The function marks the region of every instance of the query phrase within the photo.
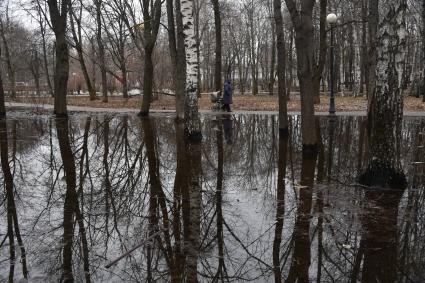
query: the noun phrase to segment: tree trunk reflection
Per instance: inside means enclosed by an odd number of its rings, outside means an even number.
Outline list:
[[[374,191],[367,191],[365,196],[366,204],[365,214],[362,219],[363,231],[362,236],[362,240],[364,244],[364,257],[362,277],[362,282],[396,282],[398,265],[397,257],[398,241],[398,229],[397,225],[398,215],[398,208],[403,191],[388,191],[384,192]]]
[[[63,225],[64,229],[63,234],[63,245],[62,282],[74,282],[74,278],[72,268],[72,249],[74,228],[74,215],[77,205],[76,182],[76,173],[75,162],[69,138],[68,127],[68,119],[56,119],[56,127],[61,156],[64,170],[66,186],[64,205],[64,212]]]
[[[278,170],[278,175],[276,201],[276,220],[274,237],[273,246],[273,270],[274,274],[275,282],[278,283],[282,282],[282,276],[280,268],[280,247],[282,239],[282,234],[284,218],[285,206],[285,189],[286,169],[287,149],[288,137],[287,133],[284,133],[279,136],[279,147]]]

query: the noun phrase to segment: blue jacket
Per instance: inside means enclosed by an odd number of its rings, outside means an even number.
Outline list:
[[[225,104],[231,104],[233,103],[232,98],[232,94],[233,90],[230,81],[226,81],[224,85],[224,89],[223,102]]]

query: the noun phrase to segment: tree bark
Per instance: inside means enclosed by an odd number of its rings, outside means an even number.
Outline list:
[[[366,65],[366,62],[368,62],[367,54],[367,0],[361,0],[362,23],[361,47],[360,56],[361,54],[360,61],[361,74],[360,77],[360,92],[363,96],[365,92],[364,90],[365,86],[365,82],[366,84],[368,80],[368,69]]]
[[[215,37],[215,68],[214,77],[215,87],[215,91],[221,91],[222,89],[222,48],[221,21],[219,1],[217,0],[211,0],[213,7],[214,15]]]
[[[198,80],[198,63],[196,51],[196,43],[193,16],[194,0],[182,0],[181,5],[182,19],[184,28],[186,59],[187,64],[186,83],[185,113],[185,130],[187,138],[193,141],[200,142],[202,138],[201,125],[198,110],[197,82]]]
[[[368,108],[368,129],[369,153],[367,168],[360,178],[360,183],[370,186],[375,186],[387,188],[402,188],[406,186],[406,179],[401,166],[400,156],[401,140],[401,126],[403,115],[402,75],[405,59],[406,36],[405,21],[406,4],[405,0],[398,0],[394,1],[386,0],[382,0],[378,8],[381,13],[379,21],[379,28],[377,32],[376,51],[377,60],[376,65],[376,70],[371,70],[376,78],[376,83],[370,96]]]
[[[102,101],[106,103],[107,101],[108,103],[107,84],[107,75],[105,57],[105,53],[102,36],[102,10],[101,12],[102,4],[102,0],[95,0],[96,12],[96,21],[97,27],[96,32],[96,36],[98,47],[98,55],[101,74],[102,96]]]
[[[323,72],[326,60],[327,49],[327,45],[326,40],[327,40],[326,21],[327,0],[320,0],[320,29],[319,34],[320,32],[319,41],[320,39],[319,46],[319,56],[317,64],[315,65],[315,69],[313,77],[314,97],[314,103],[319,105],[320,101],[320,84],[322,80],[323,76]]]
[[[424,67],[423,66],[422,75],[422,87],[421,87],[423,99],[422,101],[425,102],[425,0],[422,0],[422,63]]]
[[[46,35],[46,25],[44,22],[44,18],[42,14],[43,13],[39,11],[39,20],[40,31],[42,39],[43,60],[44,66],[44,70],[47,84],[51,97],[54,97],[54,91],[51,82],[50,74],[49,69],[49,65],[47,56]]]
[[[168,33],[169,47],[171,59],[173,75],[173,83],[175,88],[176,112],[176,120],[184,120],[184,108],[185,86],[185,81],[186,65],[184,52],[184,43],[183,26],[181,17],[180,6],[180,0],[176,0],[175,5],[176,17],[175,15],[176,21],[174,21],[174,9],[173,0],[167,0],[166,2],[168,27]],[[177,30],[176,28],[174,22],[176,22]]]
[[[297,57],[298,78],[300,84],[301,106],[301,126],[303,150],[315,152],[317,151],[317,139],[316,132],[314,129],[315,120],[314,105],[313,70],[313,54],[314,38],[312,18],[312,14],[315,1],[311,0],[301,0],[301,10],[297,11],[297,6],[293,0],[285,0],[286,4],[291,16],[295,31],[295,41]]]
[[[55,51],[56,62],[55,63],[54,86],[54,113],[58,116],[67,116],[67,104],[66,100],[69,71],[69,62],[68,45],[66,37],[66,33],[68,10],[70,4],[70,0],[62,0],[60,3],[61,8],[58,7],[59,4],[57,0],[48,0],[48,3],[51,21],[56,40]]]
[[[270,70],[269,81],[269,95],[273,95],[274,94],[275,76],[276,55],[276,50],[277,48],[276,43],[277,45],[276,38],[276,26],[274,21],[271,22],[272,30],[272,37],[271,56]],[[286,69],[286,64],[285,67]]]
[[[2,119],[6,117],[5,99],[5,95],[3,86],[3,82],[1,72],[0,73],[0,119]],[[1,52],[2,50],[0,45],[0,47],[0,59],[1,57]]]
[[[152,93],[154,74],[154,68],[152,60],[153,52],[155,45],[158,33],[160,23],[161,15],[161,0],[154,0],[153,4],[150,0],[143,0],[143,16],[145,21],[143,24],[143,30],[144,42],[143,46],[144,50],[144,57],[145,65],[143,81],[143,98],[142,103],[141,110],[138,115],[141,117],[149,116],[150,105],[152,100]]]
[[[283,21],[281,9],[281,0],[274,0],[274,14],[276,33],[277,41],[276,39],[277,59],[277,66],[278,88],[279,112],[279,127],[280,131],[288,131],[287,103],[286,86],[286,78],[285,74],[286,64],[286,58],[285,41],[283,27]]]
[[[0,19],[1,36],[2,38],[4,50],[5,58],[6,63],[7,67],[8,78],[10,83],[10,87],[9,87],[11,94],[10,93],[11,98],[15,98],[16,96],[16,91],[15,72],[14,67],[12,63],[8,42],[6,38],[6,33],[3,21]]]
[[[143,88],[143,94],[142,105],[141,109],[140,116],[147,116],[149,115],[150,105],[152,100],[153,86],[154,72],[154,68],[152,58],[153,52],[153,48],[146,48],[145,46],[144,59],[144,65]]]
[[[371,98],[375,87],[376,81],[376,73],[375,73],[377,58],[377,35],[379,19],[379,0],[369,0],[369,4],[368,27],[368,58],[367,76],[368,74],[366,85],[366,89],[368,100],[368,109],[370,109]]]
[[[82,43],[81,26],[82,6],[81,6],[78,18],[74,13],[74,11],[71,7],[70,13],[70,17],[71,29],[74,41],[76,52],[77,50],[78,57],[80,64],[81,70],[83,74],[87,89],[89,93],[90,101],[96,100],[96,90],[93,86],[87,69],[84,57]],[[74,21],[77,25],[77,30],[75,27]]]

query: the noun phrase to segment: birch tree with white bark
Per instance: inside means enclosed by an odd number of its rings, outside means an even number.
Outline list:
[[[375,73],[376,79],[375,85],[371,94],[368,111],[368,120],[369,150],[370,154],[367,167],[360,180],[364,185],[373,186],[396,188],[404,188],[406,184],[405,176],[402,170],[400,157],[401,129],[401,124],[403,116],[403,95],[402,90],[405,59],[406,37],[406,0],[379,0],[379,16],[376,45],[376,51],[377,57]]]
[[[185,131],[189,139],[199,140],[202,139],[201,131],[201,127],[198,110],[198,98],[197,94],[198,82],[197,78],[198,74],[198,61],[196,51],[196,44],[194,20],[193,14],[194,8],[194,0],[183,0],[181,3],[181,9],[184,29],[183,31],[185,38],[185,52],[187,69],[186,72],[186,86],[185,109]]]

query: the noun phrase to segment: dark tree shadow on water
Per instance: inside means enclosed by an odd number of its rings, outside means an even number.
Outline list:
[[[10,265],[8,282],[14,282],[14,273],[16,261],[16,255],[14,238],[16,237],[20,250],[21,255],[22,271],[23,276],[26,280],[28,277],[28,272],[26,260],[26,252],[20,230],[15,198],[15,189],[13,177],[10,166],[9,161],[8,136],[7,123],[6,118],[0,118],[0,151],[1,165],[4,177],[4,186],[6,190],[7,220],[7,237],[9,240],[9,255]],[[0,244],[0,247],[6,239]]]

